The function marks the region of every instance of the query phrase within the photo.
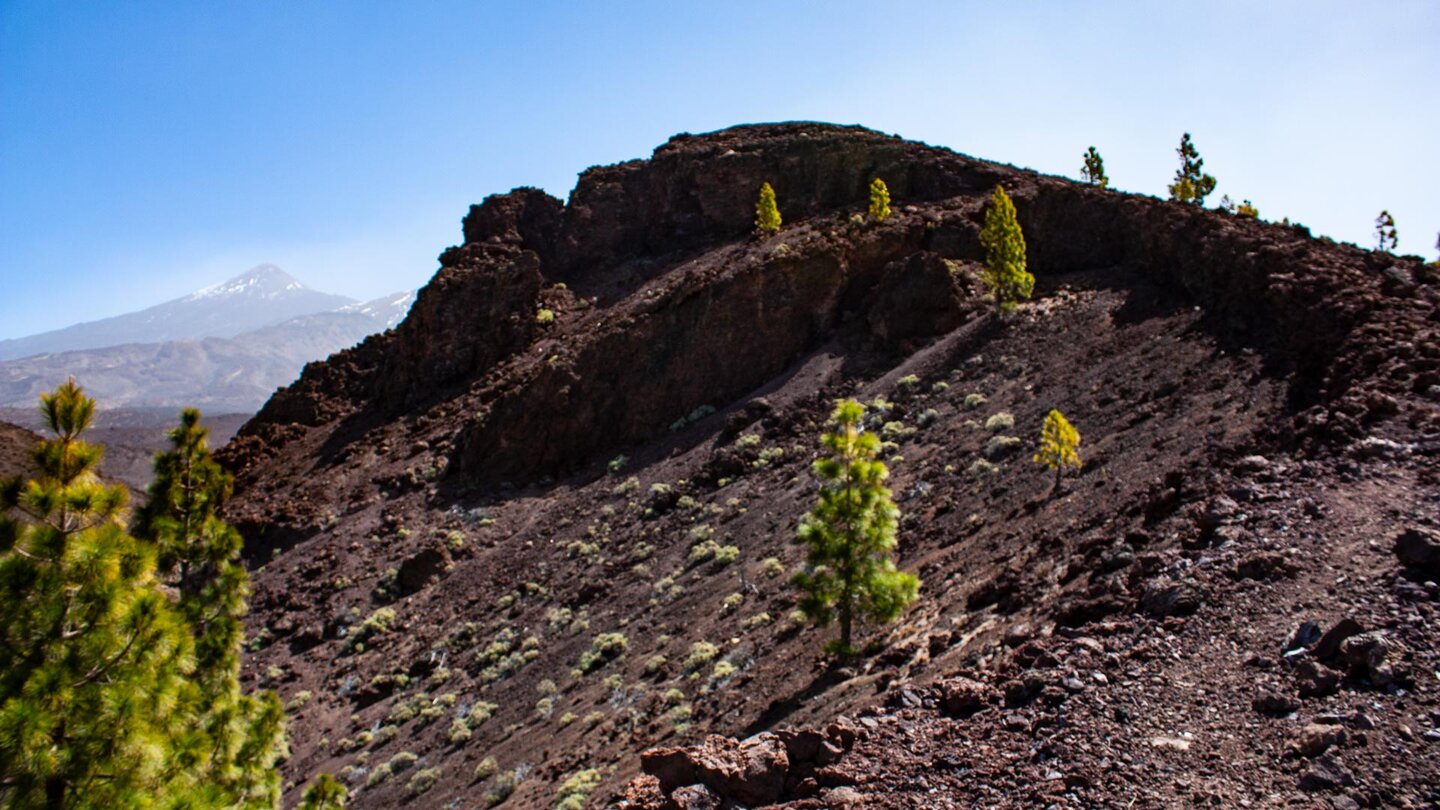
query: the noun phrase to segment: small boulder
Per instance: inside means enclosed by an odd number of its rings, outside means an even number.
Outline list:
[[[1163,618],[1171,616],[1183,616],[1192,614],[1198,609],[1201,602],[1199,584],[1188,578],[1175,581],[1162,575],[1147,583],[1141,597],[1140,606],[1143,612],[1154,618]]]
[[[1395,554],[1402,565],[1417,569],[1431,576],[1440,576],[1440,534],[1432,530],[1412,527],[1397,536],[1394,547]]]
[[[1271,551],[1258,551],[1243,558],[1236,565],[1233,571],[1233,577],[1238,580],[1272,581],[1292,577],[1300,568],[1283,554]]]
[[[1281,717],[1291,714],[1300,708],[1301,704],[1295,697],[1280,691],[1266,688],[1260,691],[1252,701],[1252,706],[1257,713],[1277,717]]]
[[[399,567],[396,582],[399,596],[403,597],[417,592],[436,581],[445,574],[451,561],[447,550],[442,546],[430,546],[405,559]]]
[[[678,810],[720,810],[724,805],[722,798],[702,784],[698,784],[677,788],[670,796],[672,806]]]
[[[1334,746],[1342,744],[1347,736],[1343,726],[1311,723],[1293,732],[1290,749],[1300,756],[1308,759],[1319,756]]]
[[[1296,668],[1295,675],[1299,693],[1302,698],[1324,697],[1334,693],[1338,687],[1340,679],[1340,674],[1312,660],[1303,660]]]
[[[990,702],[993,690],[986,685],[968,678],[955,677],[940,684],[940,705],[945,713],[953,717],[968,718],[984,708]]]
[[[1354,778],[1333,755],[1324,755],[1315,761],[1298,779],[1298,788],[1308,792],[1331,790],[1354,785]]]
[[[1386,662],[1395,650],[1395,646],[1382,631],[1373,631],[1352,636],[1340,644],[1340,653],[1352,677],[1368,679],[1375,686],[1386,686],[1394,680],[1393,670]]]
[[[1287,637],[1281,649],[1282,654],[1289,653],[1293,651],[1306,649],[1320,640],[1322,636],[1321,628],[1318,622],[1308,619]]]
[[[1313,653],[1318,660],[1329,662],[1338,655],[1342,643],[1348,639],[1363,632],[1363,627],[1353,619],[1345,618],[1335,624],[1330,630],[1326,631],[1314,648]]]

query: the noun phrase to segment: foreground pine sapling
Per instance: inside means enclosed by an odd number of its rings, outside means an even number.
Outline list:
[[[169,434],[172,449],[157,454],[149,502],[139,513],[134,534],[153,545],[157,553],[157,573],[177,591],[176,605],[194,638],[195,670],[188,695],[193,701],[184,741],[190,746],[188,755],[208,770],[208,788],[232,806],[274,807],[280,796],[279,772],[272,766],[285,752],[285,726],[282,706],[275,693],[244,694],[239,686],[239,671],[249,579],[240,560],[242,541],[238,532],[217,516],[233,489],[233,478],[216,463],[208,447],[208,430],[200,425],[200,413],[187,408]]]
[[[183,735],[189,707],[188,678],[194,669],[192,641],[184,622],[155,581],[152,547],[126,533],[120,521],[129,496],[124,486],[105,483],[95,474],[103,449],[81,439],[94,417],[94,403],[73,380],[42,396],[42,414],[51,435],[32,452],[34,478],[0,482],[0,804],[18,808],[84,808],[164,806],[187,799],[190,807],[223,807],[200,787],[207,773],[177,751],[176,738]]]
[[[832,431],[822,434],[821,445],[826,454],[813,466],[821,485],[818,503],[803,520],[797,534],[808,547],[806,568],[790,580],[800,593],[799,608],[809,620],[822,627],[838,620],[841,632],[838,641],[826,646],[841,656],[852,655],[855,622],[888,622],[894,620],[917,596],[919,579],[896,569],[893,559],[899,512],[884,483],[889,471],[879,459],[880,439],[863,427],[864,406],[854,400],[838,401],[831,418]]]

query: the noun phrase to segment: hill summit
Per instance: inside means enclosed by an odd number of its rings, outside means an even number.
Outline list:
[[[1306,230],[1044,176],[859,128],[794,121],[673,137],[648,159],[586,170],[566,203],[532,188],[488,197],[464,216],[462,234],[401,325],[317,364],[273,397],[222,453],[238,482],[227,516],[242,529],[255,572],[246,678],[279,687],[295,711],[286,779],[298,786],[323,769],[347,782],[353,807],[796,807],[1244,806],[1325,801],[1334,807],[1422,806],[1440,781],[1437,464],[1440,447],[1440,286],[1432,267],[1315,238]],[[900,512],[898,567],[921,578],[920,597],[896,624],[862,629],[860,657],[838,662],[821,651],[834,632],[804,625],[787,578],[805,565],[795,528],[815,499],[816,440],[837,398],[861,399],[883,444]],[[981,227],[996,184],[1008,191],[1024,234],[1035,297],[1004,318],[983,297]],[[1083,469],[1060,486],[1030,458],[1049,410],[1060,409],[1080,433]],[[784,224],[773,236],[752,233],[760,185],[772,185]],[[889,187],[891,216],[867,217],[867,190],[877,177]]]

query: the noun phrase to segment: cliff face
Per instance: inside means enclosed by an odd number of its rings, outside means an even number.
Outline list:
[[[278,666],[284,689],[317,696],[296,721],[292,778],[345,767],[359,806],[388,806],[405,796],[405,780],[372,777],[376,764],[404,749],[442,771],[424,806],[495,791],[494,777],[470,778],[485,755],[521,782],[515,806],[550,806],[555,784],[585,767],[599,768],[611,793],[638,768],[638,750],[708,732],[751,733],[789,722],[825,723],[908,690],[922,714],[957,670],[999,694],[1005,678],[1037,666],[1008,652],[1027,640],[1099,632],[1142,643],[1157,629],[1206,639],[1188,612],[1240,633],[1226,604],[1245,604],[1255,628],[1290,623],[1293,605],[1323,591],[1324,570],[1264,579],[1262,595],[1232,572],[1256,553],[1319,554],[1318,514],[1334,520],[1325,560],[1369,529],[1386,533],[1397,518],[1346,485],[1383,472],[1396,499],[1434,485],[1440,367],[1434,268],[1311,238],[1305,231],[1081,185],[854,128],[793,122],[674,137],[649,159],[585,171],[567,204],[531,188],[487,198],[463,219],[464,244],[444,251],[440,268],[399,328],[307,368],[296,384],[276,395],[223,452],[240,483],[230,510],[256,563],[251,675]],[[789,539],[814,494],[807,467],[832,399],[889,400],[874,429],[885,429],[903,511],[901,563],[926,581],[921,601],[898,627],[875,633],[883,652],[838,676],[821,661],[818,636],[784,619],[795,603],[782,578],[804,555]],[[1005,322],[992,316],[978,286],[979,226],[996,182],[1015,199],[1037,282],[1037,298]],[[1055,499],[1026,450],[1049,407],[1061,407],[1085,436],[1086,472]],[[766,180],[776,187],[786,227],[770,238],[750,235],[757,189]],[[591,675],[570,672],[600,632],[625,634],[627,650]],[[673,801],[675,773],[709,784],[684,765],[632,790],[632,803]],[[809,801],[826,785],[812,761],[769,799]],[[890,186],[895,214],[883,224],[864,221],[866,188],[877,175]],[[374,633],[356,650],[357,627],[380,607],[396,611],[395,633]],[[697,642],[713,643],[732,674],[683,664]],[[452,739],[452,722],[482,701],[498,716]],[[728,566],[706,557],[709,538],[741,555]],[[1250,730],[1257,758],[1285,737]],[[1264,456],[1268,478],[1258,481],[1236,460]],[[1048,727],[1023,701],[1027,736]],[[1094,802],[1113,796],[1089,776]],[[1433,502],[1407,520],[1434,519]]]

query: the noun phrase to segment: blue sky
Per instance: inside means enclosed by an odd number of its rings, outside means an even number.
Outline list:
[[[436,269],[435,255],[459,238],[459,220],[471,202],[518,185],[538,185],[563,198],[585,167],[644,156],[676,131],[701,132],[745,122],[802,119],[857,123],[983,157],[1074,176],[1086,145],[1099,147],[1115,187],[1163,196],[1181,131],[1190,131],[1221,193],[1253,200],[1265,218],[1290,217],[1338,239],[1370,245],[1375,214],[1387,207],[1397,219],[1401,251],[1433,257],[1440,224],[1440,161],[1433,152],[1440,123],[1440,2],[1416,0],[1374,4],[1297,0],[1190,3],[1120,2],[860,2],[808,0],[757,2],[510,3],[251,0],[241,3],[57,3],[50,0],[0,0],[0,337],[12,337],[140,308],[273,261],[316,288],[366,298],[422,284]]]

